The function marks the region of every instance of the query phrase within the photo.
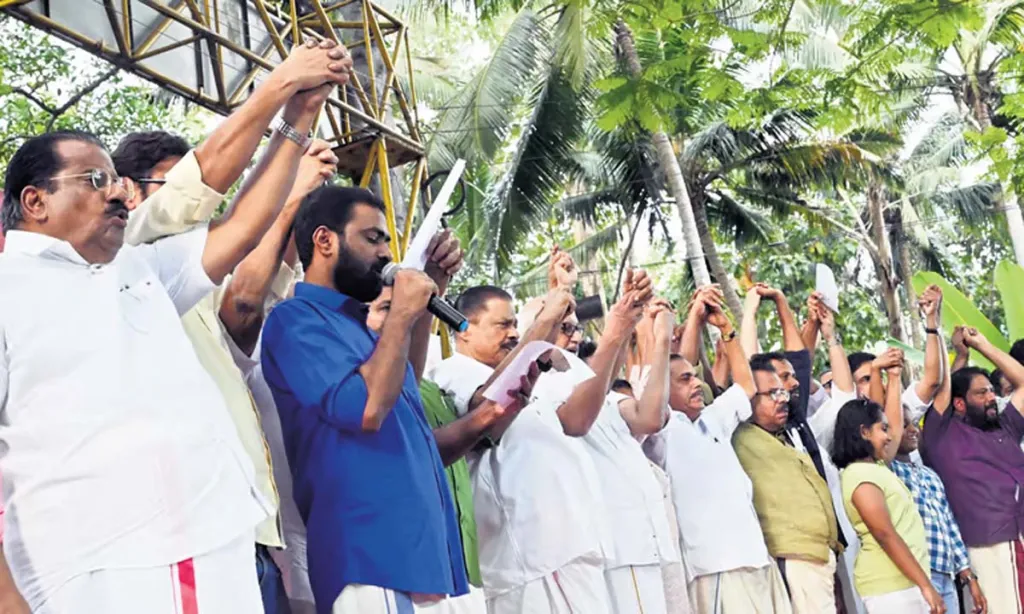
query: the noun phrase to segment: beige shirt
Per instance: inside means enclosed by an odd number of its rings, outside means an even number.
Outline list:
[[[273,475],[269,450],[263,432],[258,411],[243,375],[235,364],[226,341],[226,333],[221,326],[218,313],[222,296],[228,281],[201,300],[181,318],[182,325],[201,364],[213,379],[223,396],[244,450],[254,466],[256,484],[262,497],[273,505],[275,512],[256,527],[256,543],[271,547],[284,547],[279,498]],[[225,197],[203,183],[200,167],[193,153],[189,152],[168,172],[165,185],[150,196],[131,214],[125,237],[126,243],[134,245],[149,243],[165,236],[179,234],[197,225],[207,223]]]

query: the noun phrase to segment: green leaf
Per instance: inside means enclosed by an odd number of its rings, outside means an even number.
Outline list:
[[[906,359],[917,365],[923,366],[925,362],[925,356],[924,352],[894,338],[891,337],[885,340],[888,346],[902,350]]]
[[[1003,260],[997,265],[994,277],[996,286],[1001,296],[1006,321],[1011,341],[1024,338],[1024,268],[1009,260]]]
[[[931,284],[939,285],[943,292],[942,325],[947,336],[951,336],[955,326],[966,326],[975,328],[992,343],[1003,351],[1009,351],[1009,343],[999,330],[962,292],[935,272],[919,272],[912,277],[912,285],[919,296]],[[972,361],[979,366],[990,370],[996,367],[977,352],[971,352]]]

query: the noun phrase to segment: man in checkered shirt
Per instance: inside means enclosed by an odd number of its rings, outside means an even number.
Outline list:
[[[961,611],[954,576],[969,587],[975,606],[975,612],[984,611],[978,608],[985,602],[976,577],[971,570],[967,550],[947,499],[943,483],[935,471],[911,460],[910,454],[918,449],[920,431],[910,409],[904,406],[904,429],[897,455],[890,468],[905,484],[911,492],[925,527],[931,563],[931,580],[936,590],[944,598],[947,613],[954,614]]]

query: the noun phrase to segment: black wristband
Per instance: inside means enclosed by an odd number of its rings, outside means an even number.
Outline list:
[[[925,331],[928,334],[934,335],[938,335],[940,334],[938,329],[934,328],[927,328],[926,326]]]

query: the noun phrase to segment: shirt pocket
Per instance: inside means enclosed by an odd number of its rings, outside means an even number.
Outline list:
[[[175,314],[171,319],[167,317],[166,311],[176,314],[165,289],[154,275],[144,275],[133,280],[120,282],[118,290],[121,315],[126,324],[136,331],[142,333],[151,333],[158,330],[168,322],[178,318]]]

